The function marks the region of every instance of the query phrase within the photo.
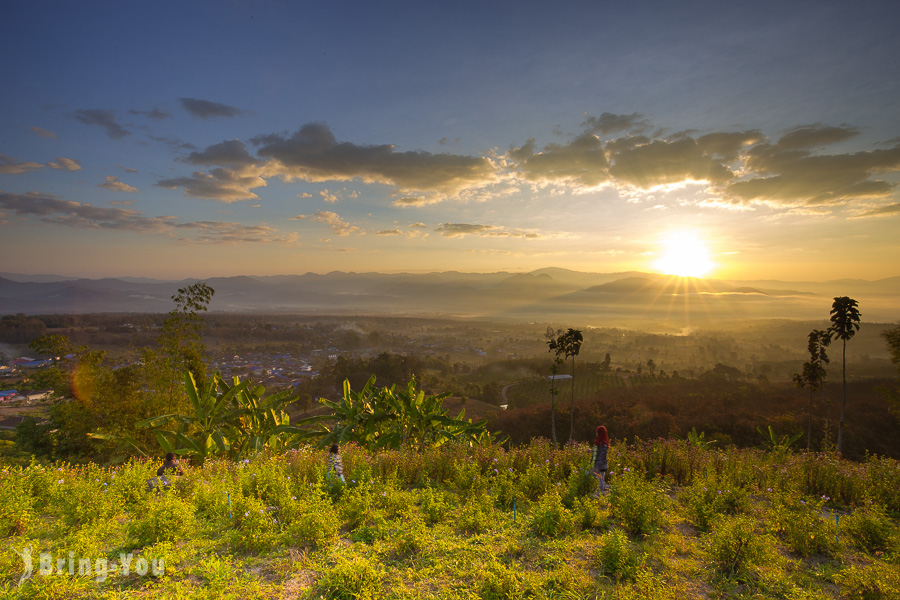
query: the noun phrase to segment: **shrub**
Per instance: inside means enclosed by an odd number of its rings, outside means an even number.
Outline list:
[[[572,510],[574,514],[576,525],[583,530],[589,530],[602,525],[606,521],[596,501],[586,498],[576,498]]]
[[[519,481],[519,489],[522,496],[530,500],[534,501],[544,494],[552,485],[549,470],[549,459],[542,463],[533,463],[528,466],[524,474]]]
[[[508,600],[523,598],[523,581],[516,571],[496,561],[492,561],[481,570],[480,597],[484,600]]]
[[[492,500],[486,495],[482,494],[471,498],[464,504],[458,516],[456,525],[458,529],[466,533],[473,534],[483,533],[489,529],[493,522],[494,513]]]
[[[617,529],[604,535],[600,539],[594,558],[595,565],[602,576],[609,576],[619,581],[635,581],[640,573],[644,568],[644,563],[642,555],[633,545],[624,531]]]
[[[891,543],[893,528],[890,520],[881,506],[874,504],[869,504],[864,508],[855,510],[852,514],[841,520],[841,530],[850,537],[851,543],[855,546],[867,552],[872,553],[889,550]]]
[[[21,470],[15,468],[12,473],[0,473],[0,538],[16,535],[23,535],[28,529],[35,517],[34,510],[34,502],[30,492],[28,482],[22,475]]]
[[[341,521],[329,499],[322,492],[304,497],[303,503],[297,503],[297,510],[286,529],[285,534],[288,542],[295,542],[299,545],[315,548],[319,548],[337,540],[341,525]]]
[[[382,583],[386,574],[380,566],[367,559],[360,557],[355,557],[337,563],[336,565],[324,571],[318,581],[317,586],[325,598],[337,600],[366,600],[382,598]]]
[[[625,529],[632,534],[641,534],[648,533],[660,526],[668,500],[664,490],[664,485],[658,481],[648,481],[633,471],[629,471],[618,477],[615,485],[611,486],[610,500],[613,515],[619,519]]]
[[[422,510],[426,523],[431,525],[442,522],[447,518],[450,508],[445,492],[433,489],[430,485],[420,492],[420,501]]]
[[[147,512],[141,515],[135,514],[127,527],[127,532],[136,547],[142,547],[164,541],[177,541],[193,537],[197,526],[193,505],[186,502],[172,493],[165,493],[160,495],[158,499],[150,504]]]
[[[233,529],[232,533],[234,544],[251,551],[259,551],[269,549],[275,543],[277,524],[274,516],[261,501],[255,498],[240,495],[232,499]]]
[[[557,537],[572,533],[574,529],[573,515],[563,504],[557,493],[551,492],[543,496],[537,503],[532,506],[529,524],[529,528],[534,534],[546,537]]]
[[[894,566],[886,565],[882,563],[874,563],[867,566],[852,565],[836,574],[835,580],[842,588],[842,597],[865,600],[892,600],[900,597],[900,571]]]
[[[757,564],[764,555],[766,543],[765,537],[758,534],[754,520],[744,515],[729,517],[722,517],[715,524],[707,539],[707,555],[715,570],[719,573],[726,575],[732,575],[740,573]]]
[[[770,523],[776,535],[793,551],[805,556],[824,554],[830,554],[836,550],[837,546],[833,530],[830,526],[820,515],[823,500],[776,499],[772,507]]]
[[[730,486],[720,482],[712,474],[704,477],[697,477],[692,484],[683,490],[679,496],[679,500],[685,505],[687,514],[692,523],[700,530],[707,531],[714,520],[723,515],[735,515],[745,510],[749,502],[748,494],[743,488],[736,486]]]

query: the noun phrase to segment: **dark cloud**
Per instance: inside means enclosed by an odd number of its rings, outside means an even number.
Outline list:
[[[638,143],[610,153],[610,173],[618,182],[644,189],[648,189],[656,186],[679,183],[689,180],[709,182],[713,184],[721,184],[731,179],[734,175],[733,171],[720,159],[705,152],[702,146],[692,138],[687,136],[673,140],[655,140],[644,143]]]
[[[97,126],[103,129],[108,136],[112,139],[120,139],[131,134],[131,132],[125,129],[116,122],[115,112],[113,110],[95,109],[80,109],[75,111],[73,118],[84,124]]]
[[[222,117],[230,118],[238,116],[244,113],[241,109],[223,104],[200,99],[190,98],[179,98],[178,100],[186,111],[192,116],[203,119]]]
[[[900,215],[900,203],[896,203],[887,205],[870,210],[856,216],[855,218],[879,217]]]
[[[455,194],[467,188],[483,186],[495,180],[496,176],[493,165],[487,158],[423,152],[395,152],[393,145],[361,146],[346,142],[338,142],[328,126],[320,123],[309,123],[289,137],[274,134],[259,136],[251,140],[258,147],[258,156],[272,159],[278,163],[269,167],[286,180],[298,179],[310,182],[360,180],[366,182],[393,185],[404,191],[416,190],[447,194]]]
[[[240,140],[235,140],[222,141],[218,144],[211,145],[201,152],[193,152],[184,160],[190,164],[208,166],[214,165],[239,166],[254,164],[258,161],[250,155],[245,146]]]
[[[154,108],[148,111],[140,111],[133,109],[129,109],[129,114],[140,116],[144,116],[154,120],[160,120],[167,119],[172,117],[171,113],[161,110],[157,108]]]
[[[604,112],[599,117],[587,116],[582,126],[592,133],[599,133],[605,135],[625,131],[641,131],[649,127],[649,122],[640,113],[633,113],[629,115],[623,115]]]
[[[198,171],[193,173],[190,177],[181,177],[162,180],[155,185],[169,189],[183,188],[185,195],[190,197],[211,199],[229,203],[243,200],[258,199],[257,195],[250,190],[254,188],[265,187],[267,182],[254,170],[250,168],[244,170],[237,168],[216,168],[207,173]]]
[[[238,223],[205,221],[180,223],[173,216],[145,217],[141,211],[121,208],[98,207],[34,192],[23,194],[0,192],[0,210],[9,211],[21,217],[35,217],[46,223],[78,228],[132,231],[142,233],[172,235],[179,233],[191,234],[181,240],[199,243],[234,244],[249,243],[296,243],[292,236],[279,236],[277,230],[265,225],[246,225]]]
[[[565,145],[551,144],[538,153],[535,149],[534,139],[530,139],[523,146],[509,150],[508,156],[519,161],[522,175],[527,181],[546,183],[570,183],[582,187],[595,187],[609,181],[609,163],[601,140],[593,134],[586,132]]]
[[[31,131],[41,137],[48,138],[55,138],[57,137],[55,133],[51,131],[38,127],[31,127]]]

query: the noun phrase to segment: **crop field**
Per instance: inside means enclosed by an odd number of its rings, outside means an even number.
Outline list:
[[[237,462],[211,461],[185,470],[166,493],[147,492],[146,484],[158,465],[138,460],[111,467],[60,464],[8,466],[0,474],[0,592],[6,598],[486,598],[900,598],[900,463],[887,458],[854,463],[826,454],[794,454],[783,450],[715,450],[696,440],[658,440],[633,446],[615,445],[610,449],[611,490],[600,495],[589,467],[589,447],[575,444],[557,450],[544,441],[518,448],[447,446],[422,452],[385,451],[374,454],[350,444],[343,449],[346,483],[326,477],[323,452],[309,448]]]

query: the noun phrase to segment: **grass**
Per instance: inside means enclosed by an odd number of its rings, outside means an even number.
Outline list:
[[[738,598],[900,598],[900,463],[882,458],[855,464],[826,455],[776,454],[753,450],[703,450],[675,440],[658,440],[610,450],[611,492],[599,496],[588,468],[588,447],[574,444],[557,450],[542,441],[514,449],[447,447],[422,453],[387,452],[374,454],[350,445],[343,450],[347,485],[324,478],[324,453],[307,449],[236,463],[213,461],[187,471],[170,492],[158,495],[143,490],[156,465],[135,461],[118,466],[51,464],[5,465],[0,474],[0,596],[12,598],[372,598],[451,599]],[[18,585],[25,567],[20,552],[31,548],[33,575]]]

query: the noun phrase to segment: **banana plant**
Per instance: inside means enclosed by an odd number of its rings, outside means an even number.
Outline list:
[[[236,425],[249,411],[235,402],[236,396],[244,392],[249,382],[239,383],[230,387],[226,386],[220,394],[219,389],[224,383],[220,374],[216,372],[205,385],[198,387],[193,374],[189,371],[185,371],[185,389],[193,410],[193,415],[167,414],[151,418],[137,423],[141,427],[156,427],[173,421],[179,425],[176,430],[157,430],[156,436],[164,452],[173,452],[177,454],[189,455],[201,464],[211,456],[231,453],[233,443],[240,437],[240,430]]]

